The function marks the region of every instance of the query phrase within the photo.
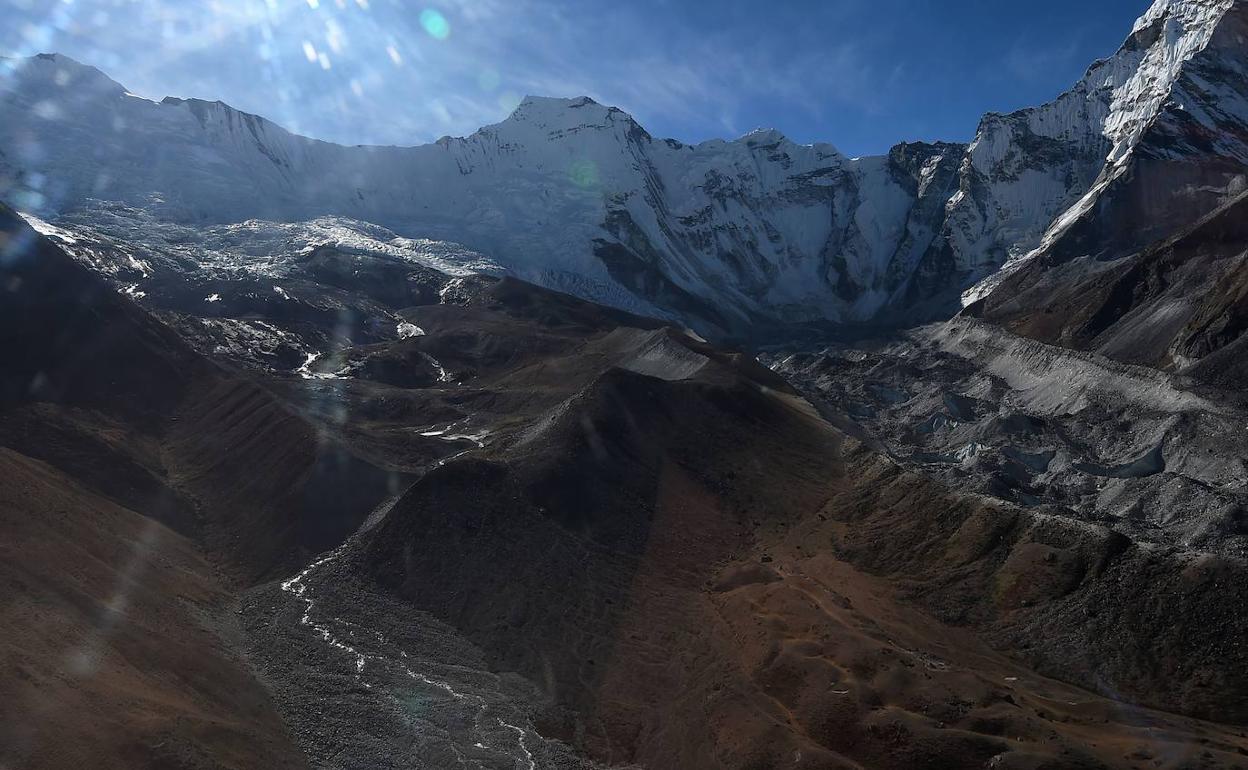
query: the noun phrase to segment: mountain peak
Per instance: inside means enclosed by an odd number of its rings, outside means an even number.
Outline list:
[[[1181,19],[1189,24],[1216,23],[1238,0],[1156,0],[1153,4],[1136,22],[1132,30],[1133,34],[1165,18],[1172,17]]]
[[[751,130],[740,138],[748,144],[775,144],[789,141],[787,137],[780,131],[774,128],[760,128],[762,127]]]
[[[616,111],[616,108],[606,107],[587,96],[572,97],[568,98],[546,96],[526,95],[507,119],[543,117],[574,112],[595,114]]]
[[[499,126],[516,126],[526,124],[543,130],[555,132],[577,131],[589,128],[601,129],[616,126],[623,128],[627,133],[639,132],[648,136],[632,116],[616,107],[604,105],[587,96],[564,98],[529,95],[525,97],[513,112]]]
[[[521,102],[520,107],[539,108],[561,108],[572,109],[589,106],[602,106],[590,97],[584,95],[576,97],[558,97],[535,95],[526,95]]]
[[[572,116],[577,122],[586,122],[609,118],[636,124],[635,119],[631,115],[617,107],[602,104],[587,96],[569,97],[568,98],[530,95],[525,96],[507,119],[549,119],[555,116]]]
[[[1116,55],[1093,66],[1080,84],[1092,95],[1108,86],[1112,87],[1111,110],[1104,123],[1104,135],[1115,145],[1109,160],[1120,161],[1138,139],[1140,133],[1166,101],[1188,62],[1202,53],[1210,43],[1223,18],[1241,0],[1157,0],[1138,20]]]
[[[0,82],[7,89],[19,89],[48,98],[58,96],[71,95],[75,99],[118,96],[127,93],[126,89],[96,67],[84,64],[64,54],[52,53],[41,53],[30,57],[20,58],[3,57],[3,68],[8,71],[8,77],[0,78]]]

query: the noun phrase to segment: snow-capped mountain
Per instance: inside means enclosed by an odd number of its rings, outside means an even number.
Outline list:
[[[522,277],[623,308],[688,317],[727,330],[758,314],[785,320],[869,318],[889,300],[888,259],[878,256],[907,240],[919,254],[935,235],[926,221],[907,222],[908,211],[920,197],[944,199],[961,147],[915,145],[886,157],[850,160],[828,145],[798,146],[775,132],[756,132],[733,142],[715,141],[695,146],[653,139],[624,112],[583,99],[527,98],[508,120],[467,137],[418,147],[344,147],[297,137],[269,122],[217,103],[170,99],[155,103],[135,97],[97,71],[58,56],[29,60],[10,81],[0,141],[18,189],[7,194],[24,207],[47,217],[97,197],[139,205],[175,221],[215,223],[254,218],[294,221],[335,214],[382,225],[400,234],[458,241],[494,258]]]
[[[1131,35],[1113,57],[1094,63],[1076,86],[1049,104],[1003,116],[987,115],[968,153],[960,192],[950,204],[951,235],[957,252],[986,257],[975,271],[992,277],[967,295],[968,301],[984,296],[1002,277],[994,274],[1004,258],[1008,273],[1036,254],[1065,240],[1065,258],[1091,253],[1118,257],[1177,231],[1236,196],[1248,177],[1248,5],[1240,0],[1158,0],[1134,25]]]
[[[1169,210],[1172,196],[1116,193],[1129,180],[1148,173],[1148,190],[1173,187],[1187,202],[1182,216],[1207,212],[1235,192],[1248,154],[1243,0],[1157,0],[1114,56],[1093,65],[1077,85],[1048,105],[1007,115],[988,115],[971,145],[901,143],[883,157],[848,158],[828,144],[798,145],[774,130],[693,145],[653,138],[625,112],[586,99],[527,98],[508,119],[470,135],[416,147],[346,147],[299,137],[265,120],[214,102],[168,98],[158,104],[132,95],[98,71],[57,55],[12,62],[0,83],[0,196],[48,219],[99,198],[143,207],[160,218],[186,223],[229,223],[253,218],[295,222],[329,215],[376,223],[402,236],[457,241],[528,280],[626,309],[681,319],[704,331],[742,333],[777,324],[894,322],[942,316],[957,308],[960,292],[1052,242],[1115,194],[1136,211]],[[1147,213],[1154,235],[1171,226],[1170,220]],[[1178,174],[1172,186],[1155,175]]]

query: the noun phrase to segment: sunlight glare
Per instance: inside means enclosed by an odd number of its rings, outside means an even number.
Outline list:
[[[581,159],[574,162],[569,169],[569,177],[573,183],[582,188],[590,188],[599,186],[599,175],[597,166],[592,160],[586,159]]]
[[[419,19],[421,25],[426,32],[432,37],[439,40],[444,40],[450,35],[450,26],[448,20],[438,11],[431,8],[427,8],[421,12]]]
[[[509,114],[515,110],[520,105],[522,98],[519,94],[513,91],[506,91],[499,96],[497,102],[501,110]]]

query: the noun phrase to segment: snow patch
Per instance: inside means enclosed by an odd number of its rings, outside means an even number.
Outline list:
[[[426,333],[421,327],[409,322],[402,322],[397,325],[396,331],[400,339],[406,339],[425,335]]]

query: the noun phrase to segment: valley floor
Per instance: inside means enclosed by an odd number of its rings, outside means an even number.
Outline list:
[[[963,319],[892,342],[757,359],[708,344],[690,333],[506,278],[450,276],[400,257],[318,248],[288,257],[279,297],[269,275],[237,275],[211,304],[197,281],[226,281],[161,266],[153,298],[128,298],[9,214],[5,232],[39,258],[6,263],[0,327],[13,334],[0,399],[0,514],[4,529],[2,648],[0,763],[7,767],[642,768],[1248,768],[1248,624],[1242,524],[1241,404],[1157,374],[1021,340]],[[216,333],[241,324],[278,344],[262,350]],[[94,250],[94,270],[122,258]],[[333,288],[355,270],[359,288]]]

